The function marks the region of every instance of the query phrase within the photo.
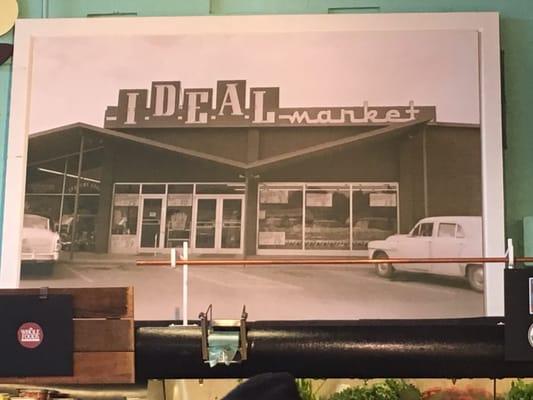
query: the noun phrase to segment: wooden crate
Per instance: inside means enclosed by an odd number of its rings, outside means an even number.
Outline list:
[[[119,384],[135,382],[134,359],[134,333],[133,288],[93,288],[49,289],[48,294],[69,294],[73,296],[73,319],[74,337],[73,376],[53,377],[0,378],[0,383],[45,384]],[[32,294],[39,295],[39,289],[6,289],[0,290],[0,294]],[[42,360],[47,363],[54,360]]]

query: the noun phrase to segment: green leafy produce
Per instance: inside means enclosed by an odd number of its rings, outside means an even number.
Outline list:
[[[359,386],[348,388],[330,397],[330,400],[421,400],[421,393],[416,387],[403,380],[388,379],[383,382],[370,385]]]
[[[300,396],[302,400],[326,400],[317,394],[324,382],[315,390],[313,388],[311,379],[296,379],[296,383],[298,390]]]
[[[506,397],[506,400],[533,400],[533,383],[526,383],[520,379],[515,382],[512,382],[511,388]]]

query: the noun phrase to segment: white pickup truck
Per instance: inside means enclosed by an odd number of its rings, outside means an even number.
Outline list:
[[[373,259],[384,259],[383,263],[376,264],[376,273],[383,277],[391,277],[395,271],[405,271],[427,273],[441,275],[464,277],[475,291],[483,291],[484,285],[484,270],[482,264],[473,263],[469,264],[464,263],[394,264],[385,261],[390,258],[477,258],[483,256],[482,247],[482,218],[477,216],[445,216],[425,218],[418,222],[409,234],[399,235],[393,235],[384,240],[371,241],[368,245],[369,257]]]

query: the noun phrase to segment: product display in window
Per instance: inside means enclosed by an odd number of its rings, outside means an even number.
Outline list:
[[[302,249],[303,235],[303,189],[281,188],[264,188],[260,190],[259,207],[259,220],[258,249]]]

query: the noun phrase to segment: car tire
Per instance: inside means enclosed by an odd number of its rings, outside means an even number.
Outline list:
[[[484,288],[484,269],[482,265],[468,265],[467,268],[466,276],[469,284],[472,289],[478,292],[483,292]]]
[[[377,275],[384,278],[390,278],[393,276],[394,272],[394,268],[390,263],[384,262],[383,263],[375,264],[375,270]],[[388,260],[388,255],[382,252],[377,252],[373,257],[373,259]]]

